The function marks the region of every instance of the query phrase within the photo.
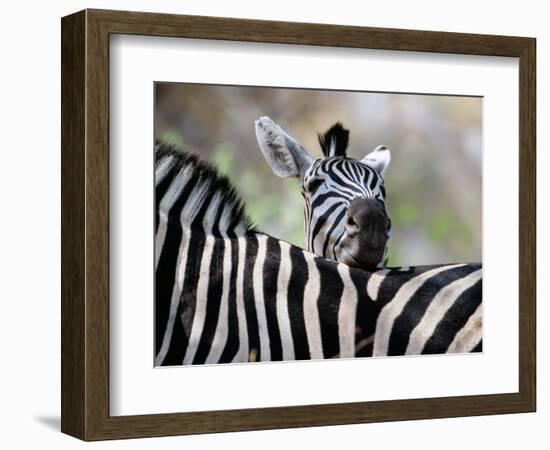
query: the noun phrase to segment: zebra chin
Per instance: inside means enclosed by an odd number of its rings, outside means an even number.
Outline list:
[[[371,271],[371,270],[375,270],[381,266],[384,261],[386,250],[385,244],[383,247],[364,247],[362,248],[354,243],[348,246],[345,243],[346,239],[344,238],[342,245],[339,246],[336,253],[337,260],[349,266]]]

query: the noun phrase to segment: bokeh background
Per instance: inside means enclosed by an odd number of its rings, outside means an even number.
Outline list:
[[[221,86],[174,83],[155,83],[155,138],[181,146],[212,162],[232,180],[246,203],[248,213],[260,230],[300,246],[304,246],[303,207],[298,180],[277,178],[264,159],[256,141],[253,122],[260,116],[268,115],[313,154],[321,156],[316,133],[323,132],[338,120],[351,131],[348,155],[359,159],[382,143],[392,151],[392,160],[385,177],[387,195],[386,204],[393,225],[388,264],[392,266],[481,261],[482,99],[474,97],[335,91],[277,88]]]

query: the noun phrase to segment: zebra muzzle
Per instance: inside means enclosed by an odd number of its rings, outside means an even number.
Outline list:
[[[387,242],[390,223],[384,207],[383,203],[375,199],[363,198],[355,198],[350,203],[347,213],[347,219],[345,227],[346,235],[341,242],[343,260],[346,264],[367,269],[373,268],[383,260]]]

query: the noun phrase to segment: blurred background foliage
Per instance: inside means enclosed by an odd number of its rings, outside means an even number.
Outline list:
[[[268,115],[313,154],[321,156],[317,135],[339,120],[351,131],[348,155],[359,159],[382,143],[391,149],[392,161],[386,174],[387,207],[393,226],[388,263],[393,266],[445,263],[459,261],[481,261],[482,102],[480,98],[470,97],[332,91],[277,88],[219,86],[173,83],[157,83],[155,87],[155,138],[173,143],[212,162],[232,180],[246,203],[248,213],[260,230],[300,246],[304,245],[303,206],[297,179],[282,179],[275,176],[264,159],[256,141],[253,122],[260,116]]]

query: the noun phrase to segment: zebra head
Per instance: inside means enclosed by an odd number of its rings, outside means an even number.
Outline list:
[[[346,153],[350,132],[338,122],[325,133],[318,135],[324,158],[316,158],[312,155],[268,117],[262,117],[255,122],[256,135],[262,153],[277,176],[299,178],[305,205],[305,221],[306,249],[318,255],[353,266],[368,269],[383,265],[387,251],[387,244],[391,231],[391,222],[386,212],[383,176],[390,161],[390,151],[384,146],[379,146],[359,161],[348,157]]]

